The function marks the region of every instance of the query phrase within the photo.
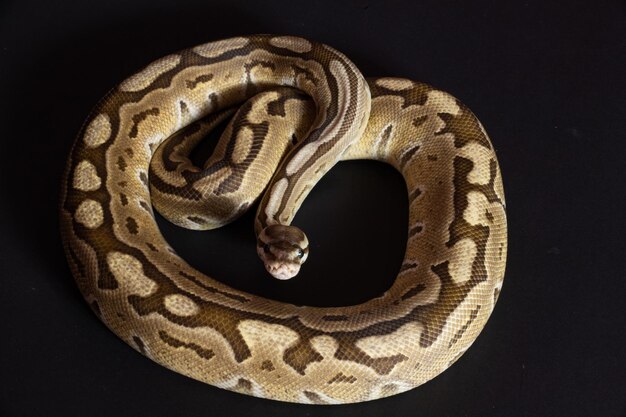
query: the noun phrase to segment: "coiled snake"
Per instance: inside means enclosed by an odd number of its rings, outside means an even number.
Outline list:
[[[71,150],[62,189],[60,217],[63,242],[72,273],[84,297],[103,322],[130,346],[165,367],[215,386],[269,399],[316,404],[359,402],[401,393],[429,380],[453,364],[478,336],[495,305],[503,279],[506,253],[506,223],[502,183],[495,153],[484,129],[472,113],[452,96],[422,83],[396,78],[365,79],[346,57],[328,46],[294,37],[259,35],[213,42],[164,57],[122,82],[96,106]],[[169,220],[189,228],[210,229],[236,219],[265,189],[256,220],[258,252],[270,273],[283,280],[295,275],[308,255],[306,235],[290,223],[311,188],[338,160],[373,159],[387,162],[400,171],[406,182],[410,203],[407,250],[394,285],[381,296],[359,305],[332,308],[300,307],[256,296],[228,287],[190,267],[164,240],[155,221],[151,201]],[[215,151],[203,168],[193,167],[187,156],[196,142],[223,119],[234,114]]]

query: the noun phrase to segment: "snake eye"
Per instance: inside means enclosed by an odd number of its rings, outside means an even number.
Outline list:
[[[303,249],[298,249],[297,252],[297,257],[300,259],[302,259],[305,253]]]
[[[263,250],[265,253],[269,253],[270,251],[270,245],[266,243],[266,244],[263,245]]]

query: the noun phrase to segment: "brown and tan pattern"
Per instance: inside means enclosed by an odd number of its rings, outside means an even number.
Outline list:
[[[96,106],[70,152],[61,197],[61,230],[68,261],[81,292],[101,320],[130,346],[164,366],[201,381],[241,393],[283,401],[323,404],[365,401],[400,393],[422,384],[447,369],[474,342],[493,309],[503,281],[506,252],[506,222],[502,181],[494,150],[484,130],[470,110],[448,94],[421,83],[395,78],[365,79],[346,57],[325,45],[294,37],[261,35],[213,42],[161,58],[119,85]],[[336,162],[348,159],[375,159],[395,166],[405,178],[410,206],[405,258],[393,287],[379,297],[356,306],[328,308],[294,306],[235,290],[193,269],[172,250],[160,234],[153,215],[152,204],[171,221],[188,228],[211,229],[234,220],[256,200],[261,199],[256,224],[258,252],[272,274],[283,279],[295,274],[308,255],[307,235],[290,224],[309,191]],[[188,153],[205,134],[232,115],[214,153],[202,168],[192,165]]]

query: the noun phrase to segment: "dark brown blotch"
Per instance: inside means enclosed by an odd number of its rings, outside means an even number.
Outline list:
[[[420,283],[416,285],[408,290],[401,296],[401,300],[405,301],[406,300],[413,297],[421,292],[426,288],[425,285]]]
[[[397,385],[395,384],[385,384],[381,389],[381,397],[386,397],[397,394],[399,389]]]
[[[461,110],[459,114],[455,115],[448,113],[437,113],[441,120],[445,123],[445,127],[435,134],[440,135],[451,133],[454,137],[455,147],[461,148],[472,142],[475,142],[488,149],[491,149],[491,144],[481,128],[477,119],[469,109],[457,101]]]
[[[99,267],[100,273],[98,277],[97,283],[97,287],[102,290],[116,290],[119,286],[119,284],[114,276],[109,269],[108,265],[103,259],[99,259]]]
[[[427,121],[428,117],[427,115],[423,115],[423,116],[416,117],[412,122],[413,126],[417,128],[421,126]]]
[[[179,101],[179,106],[181,114],[182,115],[187,115],[191,112],[189,112],[188,106],[183,100]]]
[[[314,404],[318,404],[320,405],[327,404],[327,402],[326,401],[322,399],[320,395],[314,392],[308,391],[304,391],[304,395]]]
[[[413,82],[413,86],[410,88],[398,91],[391,89],[372,81],[377,80],[374,78],[369,78],[368,82],[370,89],[372,98],[383,96],[397,96],[403,98],[404,102],[402,107],[406,108],[413,105],[423,106],[428,99],[429,92],[433,90],[429,85],[417,82]]]
[[[206,224],[207,222],[204,218],[197,216],[187,216],[187,219],[192,222],[197,224],[202,225]]]
[[[193,282],[193,283],[206,290],[213,293],[220,294],[226,297],[240,302],[245,303],[250,301],[250,299],[240,295],[227,292],[208,285],[196,277],[181,270],[179,273],[181,276]]]
[[[148,187],[148,178],[146,172],[142,171],[139,173],[139,177],[140,181],[144,184],[144,186]]]
[[[371,368],[380,375],[388,375],[398,363],[408,360],[408,357],[402,354],[398,354],[386,357],[373,358],[367,354],[353,343],[340,344],[335,354],[335,359],[353,361],[362,364]]]
[[[412,159],[416,152],[420,149],[420,145],[415,145],[401,156],[399,163],[400,163],[400,167],[403,169],[408,162]]]
[[[499,288],[495,288],[494,290],[493,299],[493,303],[495,304],[499,298],[500,290]]]
[[[326,321],[336,322],[347,321],[348,319],[349,318],[345,315],[326,315],[321,318]]]
[[[306,80],[310,82],[314,85],[317,86],[319,82],[319,81],[313,72],[306,68],[301,67],[297,65],[292,65],[292,68],[294,72],[294,78],[297,82],[297,79],[301,76]]]
[[[138,234],[138,231],[139,227],[137,222],[134,218],[130,216],[126,218],[126,227],[129,232],[130,233],[134,235]]]
[[[202,74],[192,80],[186,80],[185,84],[188,89],[195,89],[198,84],[205,83],[213,79],[215,75],[211,74]]]
[[[283,356],[284,361],[301,375],[305,375],[306,366],[314,362],[319,362],[324,358],[316,351],[315,351],[308,341],[303,341],[302,339],[297,343],[286,350]]]
[[[163,331],[159,331],[159,336],[162,341],[166,344],[174,348],[184,348],[189,349],[195,352],[196,354],[204,359],[209,360],[215,356],[214,352],[210,349],[205,348],[195,343],[191,342],[185,342],[174,337],[168,334],[166,331],[162,330]]]
[[[470,279],[462,283],[457,285],[452,278],[449,272],[449,262],[447,261],[431,267],[432,272],[439,277],[441,284],[438,300],[447,300],[445,303],[440,302],[417,307],[414,313],[416,319],[424,325],[419,342],[420,346],[425,348],[431,346],[437,339],[441,333],[450,315],[463,301],[474,287],[485,280],[486,276],[481,273],[481,266],[484,267],[482,258],[478,255],[474,262],[473,272]],[[485,243],[477,243],[479,253]]]
[[[415,268],[419,265],[418,264],[414,262],[410,262],[412,263],[405,263],[400,267],[400,271],[398,272],[402,273]]]
[[[155,107],[148,109],[141,112],[132,116],[132,121],[133,123],[129,132],[129,138],[136,138],[138,135],[138,131],[140,123],[142,122],[150,116],[159,116],[160,112],[159,108]]]
[[[140,337],[136,336],[133,336],[132,338],[135,344],[141,353],[145,355],[145,345],[143,341]]]
[[[253,387],[252,382],[244,378],[240,378],[237,383],[237,385],[232,389],[234,390],[241,393],[248,394],[252,394],[252,391]]]
[[[278,116],[285,117],[286,113],[285,106],[288,101],[293,99],[303,101],[310,99],[307,96],[298,90],[292,89],[280,89],[280,93],[276,99],[268,102],[266,111],[269,115],[274,116]]]
[[[416,188],[409,196],[409,204],[411,204],[418,198],[422,195],[422,191],[420,188]]]
[[[383,150],[387,148],[390,139],[393,128],[393,124],[388,124],[384,129],[381,134],[381,137],[377,151],[381,152]]]
[[[346,375],[341,372],[337,374],[327,382],[328,384],[339,383],[349,383],[351,384],[357,381],[356,377],[352,375]]]
[[[102,313],[99,305],[97,301],[95,300],[93,300],[90,304],[91,309],[95,312],[94,313],[100,317],[102,316]]]
[[[456,332],[454,336],[450,341],[448,347],[449,348],[453,346],[463,335],[467,329],[476,318],[481,307],[480,305],[477,305],[475,309],[470,313],[470,317],[466,323]]]
[[[305,234],[298,228],[294,226],[288,226],[277,224],[266,227],[260,237],[263,241],[263,243],[284,242],[292,245],[296,245],[305,240]]]
[[[411,238],[412,238],[423,231],[423,225],[421,224],[417,224],[409,230],[408,237]]]
[[[139,205],[146,211],[150,214],[152,215],[153,214],[151,206],[146,202],[142,200],[143,201],[139,201]]]
[[[124,172],[127,166],[127,164],[123,157],[120,155],[117,160],[117,167],[118,167],[120,171]]]
[[[275,368],[273,362],[270,360],[264,360],[261,364],[260,369],[263,370],[270,372],[275,370]]]

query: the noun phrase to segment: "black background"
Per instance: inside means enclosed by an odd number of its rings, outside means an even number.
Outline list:
[[[392,416],[626,416],[626,362],[624,352],[626,268],[624,264],[626,97],[626,4],[622,1],[348,1],[199,1],[195,2],[135,1],[3,1],[0,5],[0,180],[1,263],[0,304],[0,416],[258,416],[329,415]],[[367,76],[400,76],[428,82],[459,97],[479,116],[495,144],[503,172],[509,219],[509,254],[505,284],[495,312],[475,344],[451,369],[421,387],[401,395],[369,403],[335,407],[302,406],[257,399],[213,388],[169,371],[142,357],[106,330],[83,302],[65,261],[57,228],[57,192],[66,154],[89,109],[110,88],[148,62],[182,48],[227,37],[255,33],[293,34],[328,43],[348,55]],[[294,222],[307,232],[312,243],[311,256],[298,279],[284,284],[269,280],[254,252],[253,215],[215,232],[193,233],[159,222],[173,247],[195,267],[238,288],[292,302],[320,305],[348,305],[371,298],[389,287],[400,265],[406,236],[407,200],[401,176],[383,164],[359,161],[339,164],[313,191]]]

